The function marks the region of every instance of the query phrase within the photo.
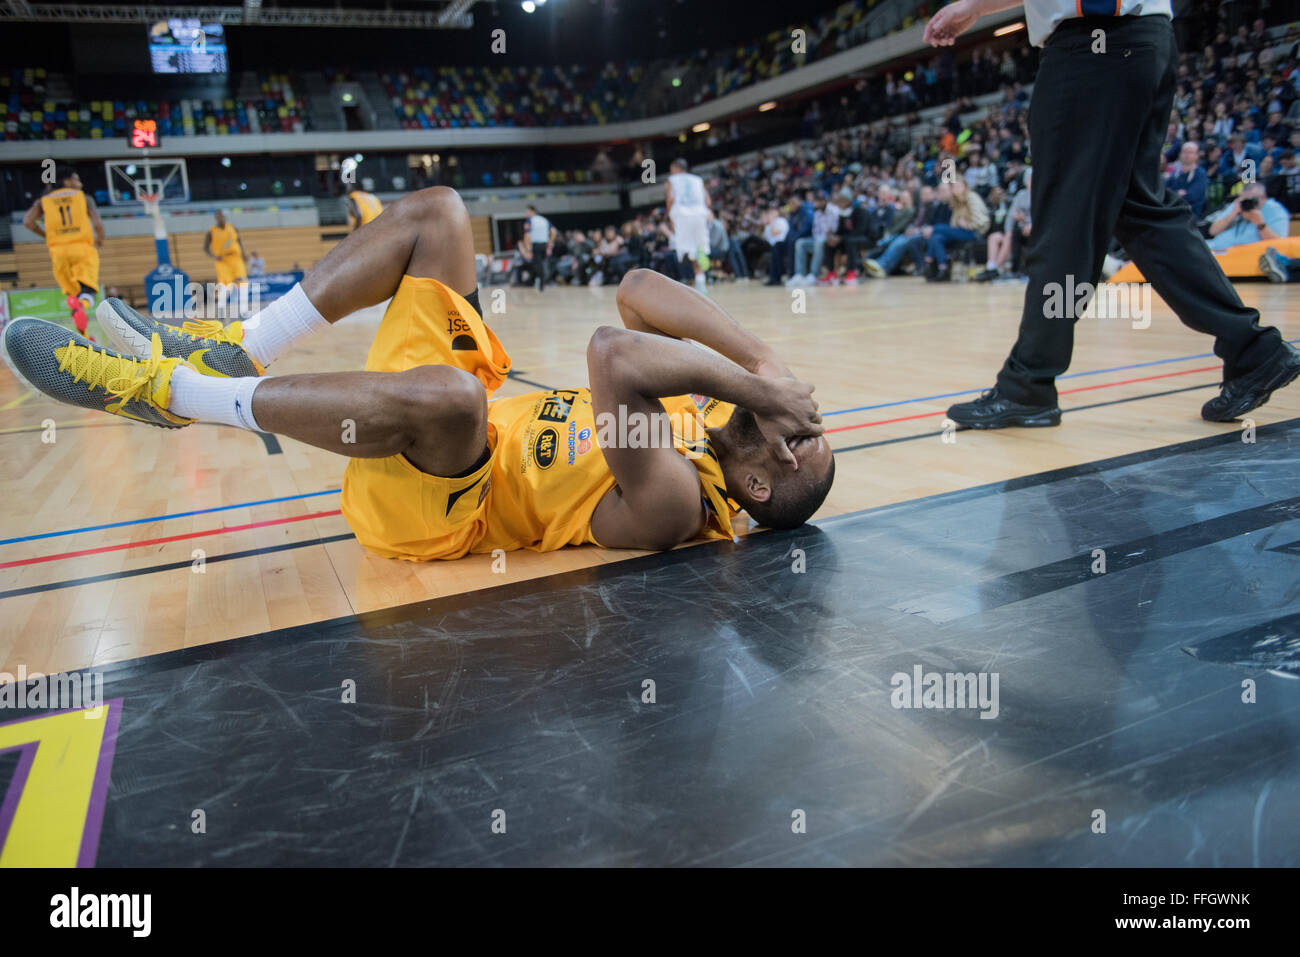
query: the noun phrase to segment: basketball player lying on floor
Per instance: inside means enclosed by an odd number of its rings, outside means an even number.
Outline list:
[[[598,328],[587,346],[590,389],[544,391],[487,402],[509,371],[511,359],[480,316],[470,222],[456,192],[440,186],[408,195],[345,239],[287,295],[244,323],[189,322],[180,330],[140,315],[115,299],[101,304],[97,316],[119,351],[98,349],[58,325],[21,317],[7,325],[0,345],[10,367],[27,385],[62,401],[172,428],[199,420],[276,433],[349,457],[341,497],[342,512],[362,545],[380,555],[413,560],[450,559],[500,548],[545,550],[585,543],[621,548],[667,548],[695,538],[732,538],[732,520],[742,508],[761,526],[798,527],[818,509],[833,482],[834,462],[811,392],[766,346],[705,297],[652,271],[632,271],[619,287],[617,301],[626,329]],[[304,335],[391,296],[363,372],[265,376],[265,368]],[[668,441],[652,440],[664,420],[680,426]]]

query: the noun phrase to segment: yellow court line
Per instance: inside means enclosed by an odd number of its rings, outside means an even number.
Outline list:
[[[2,411],[14,408],[31,398],[35,393],[30,391],[26,391],[15,399],[11,400],[7,403],[0,406],[0,411]]]

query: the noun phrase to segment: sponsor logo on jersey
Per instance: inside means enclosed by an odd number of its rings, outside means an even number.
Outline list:
[[[562,424],[568,420],[578,396],[578,392],[571,390],[555,390],[543,397],[536,415],[537,420]]]
[[[532,455],[534,461],[539,469],[544,470],[552,466],[557,456],[559,439],[556,430],[552,428],[547,428],[538,433],[534,441]]]
[[[478,347],[469,322],[462,317],[458,309],[453,307],[448,309],[447,320],[447,331],[451,339],[451,348],[455,351],[476,351]]]
[[[577,422],[570,421],[568,425],[567,436],[567,444],[568,452],[567,461],[569,465],[573,465],[577,457],[587,453],[592,448],[591,429],[585,427],[578,431]]]

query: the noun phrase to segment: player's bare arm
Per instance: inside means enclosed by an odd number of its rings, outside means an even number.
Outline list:
[[[632,423],[635,415],[653,417],[667,415],[660,398],[699,391],[748,409],[771,422],[776,430],[793,435],[821,431],[811,386],[791,379],[775,380],[758,376],[728,358],[662,335],[601,326],[588,345],[588,362],[592,399],[598,422],[605,413]],[[600,502],[592,519],[592,533],[606,547],[667,548],[696,537],[705,519],[695,467],[673,448],[629,448],[616,441],[610,446],[600,446],[618,486]]]
[[[637,269],[629,272],[620,284],[616,301],[625,326],[629,330],[681,339],[691,339],[716,351],[749,372],[762,377],[793,380],[793,373],[768,345],[743,327],[712,300],[682,284],[649,269]],[[794,458],[784,441],[797,434],[822,435],[820,415],[812,420],[814,427],[806,433],[783,433],[770,418],[758,414],[758,424],[782,460],[794,464]]]
[[[790,372],[769,346],[743,327],[712,300],[682,284],[650,269],[638,268],[629,271],[618,286],[616,303],[625,327],[632,331],[651,333],[678,339],[692,339],[717,351],[748,371],[758,374],[771,374],[777,368],[781,377],[789,376]]]
[[[91,221],[94,234],[94,243],[97,248],[102,248],[105,241],[105,227],[93,197],[87,194],[85,200],[88,214]]]
[[[205,232],[203,250],[211,258],[216,259],[220,258],[213,253],[211,248],[212,238],[211,231]]]
[[[23,223],[24,227],[32,231],[43,238],[46,234],[42,223],[43,217],[43,206],[39,198],[37,199],[24,216]]]

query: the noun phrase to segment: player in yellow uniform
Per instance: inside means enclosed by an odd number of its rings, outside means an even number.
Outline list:
[[[510,371],[510,357],[480,316],[469,216],[455,191],[438,186],[409,195],[337,246],[294,290],[242,324],[190,323],[181,334],[110,299],[100,306],[99,319],[137,358],[96,350],[33,319],[18,319],[5,329],[0,349],[18,376],[64,401],[173,427],[201,420],[278,433],[350,457],[342,492],[342,511],[362,545],[380,555],[411,560],[448,559],[499,548],[547,550],[584,542],[620,548],[665,548],[692,539],[730,537],[740,508],[761,525],[794,528],[816,512],[833,481],[834,462],[809,385],[794,378],[775,353],[704,296],[655,273],[636,269],[621,282],[616,300],[625,328],[599,327],[586,348],[591,387],[544,391],[489,401]],[[391,298],[363,372],[258,376],[298,340],[357,310]],[[252,372],[221,374],[240,360]]]
[[[377,197],[368,192],[360,190],[353,190],[346,195],[345,200],[350,226],[354,230],[376,219],[383,212],[383,204]]]
[[[75,169],[63,166],[58,172],[60,185],[39,198],[27,212],[23,222],[24,226],[45,238],[56,281],[64,294],[78,332],[87,336],[88,322],[87,310],[94,308],[99,286],[99,250],[104,244],[104,226],[93,199],[83,191],[83,185]]]
[[[233,286],[247,279],[246,263],[248,258],[237,230],[227,221],[223,211],[219,210],[215,214],[215,225],[208,230],[205,236],[204,251],[216,261],[217,283],[222,286]]]

